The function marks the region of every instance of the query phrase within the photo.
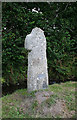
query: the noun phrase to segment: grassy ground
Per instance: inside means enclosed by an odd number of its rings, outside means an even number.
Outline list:
[[[21,89],[16,91],[10,95],[7,95],[1,98],[0,98],[2,101],[2,118],[74,118],[76,117],[75,112],[76,108],[75,97],[77,94],[75,91],[75,87],[77,84],[76,82],[67,82],[65,83],[49,85],[48,89],[42,91],[42,90],[38,92],[36,91],[29,93],[28,93],[26,89]],[[45,95],[48,94],[50,95]]]

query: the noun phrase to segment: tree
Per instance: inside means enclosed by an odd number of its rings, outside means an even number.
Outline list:
[[[76,19],[77,18],[76,15],[77,11],[76,6],[77,4],[75,3],[28,3],[24,2],[26,3],[20,2],[22,3],[13,3],[5,2],[3,3],[2,4],[2,18],[3,38],[2,42],[3,50],[3,62],[2,60],[3,68],[3,77],[6,84],[13,83],[11,84],[15,84],[19,82],[25,81],[27,77],[27,56],[28,50],[27,52],[24,48],[24,41],[27,34],[29,34],[34,27],[40,27],[44,32],[46,37],[47,43],[47,51],[48,65],[49,79],[50,81],[55,80],[62,80],[73,77],[76,77],[75,68],[76,68],[76,64],[75,62],[77,57],[76,54],[77,50],[76,43],[77,36],[76,34],[77,30]]]

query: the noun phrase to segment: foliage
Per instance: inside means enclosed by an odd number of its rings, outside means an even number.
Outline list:
[[[76,65],[77,58],[76,54],[77,50],[76,44],[77,38],[77,28],[76,21],[77,17],[76,15],[77,11],[76,7],[77,3],[69,3],[71,2],[63,3],[51,3],[53,2],[47,3],[28,3],[24,2],[18,3],[13,2],[15,3],[4,2],[3,4],[2,2],[2,20],[3,38],[2,42],[3,50],[3,59],[2,63],[3,67],[3,77],[8,85],[11,84],[9,83],[15,84],[19,82],[25,81],[27,77],[27,60],[28,50],[27,52],[24,48],[24,41],[27,34],[29,34],[34,27],[40,27],[44,32],[46,37],[47,43],[47,50],[48,68],[49,78],[50,82],[54,80],[55,81],[64,80],[70,78],[77,77],[76,73],[76,69],[77,63]],[[36,11],[32,12],[34,8],[34,10]]]

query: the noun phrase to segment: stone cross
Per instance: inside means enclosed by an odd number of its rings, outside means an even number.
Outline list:
[[[28,91],[32,91],[36,90],[43,89],[47,88],[48,84],[48,78],[47,65],[46,50],[46,39],[44,35],[44,31],[39,28],[35,27],[37,28],[34,28],[30,34],[26,36],[25,43],[25,47],[27,50],[31,50],[30,51],[28,54],[28,71],[27,76],[28,74],[27,85]]]

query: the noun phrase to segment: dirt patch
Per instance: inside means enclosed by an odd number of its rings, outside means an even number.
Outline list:
[[[55,118],[57,116],[61,116],[61,118],[71,118],[75,113],[75,111],[73,111],[69,112],[66,106],[65,101],[61,100],[57,100],[55,105],[54,105],[49,108],[46,106],[44,106],[43,111],[45,116],[48,112],[50,115],[51,116]]]
[[[55,93],[48,91],[40,91],[42,92],[37,92],[35,93],[36,99],[40,105],[43,101],[44,101],[48,99],[49,98],[51,98],[49,97]]]
[[[19,108],[19,112],[22,113],[22,111],[25,115],[27,113],[31,115],[32,108],[31,108],[33,101],[34,103],[34,98],[30,97],[28,97],[24,99],[23,100],[20,104],[21,105],[16,106]]]
[[[20,100],[20,104],[18,104],[16,108],[15,108],[17,112],[18,110],[20,114],[26,114],[28,113],[29,115],[34,117],[34,115],[37,119],[38,117],[45,118],[49,118],[53,117],[56,118],[57,116],[61,118],[71,118],[74,114],[75,116],[75,112],[74,110],[70,112],[68,111],[65,101],[60,99],[55,98],[55,104],[51,104],[51,106],[47,107],[49,106],[45,103],[43,102],[50,98],[53,97],[51,98],[55,97],[53,95],[56,93],[49,91],[39,91],[35,93],[35,97],[29,96],[25,96],[21,95],[21,96],[17,94],[14,94],[13,98],[13,100],[15,96],[18,101],[18,99]],[[9,103],[10,106],[14,106],[14,103]],[[37,107],[36,104],[33,102],[36,101],[37,101],[38,105],[37,103]],[[34,103],[34,110],[33,110],[32,106]],[[42,103],[44,103],[43,105],[42,107]]]
[[[56,99],[56,103],[51,105],[49,108],[46,103],[44,106],[41,106],[43,102],[50,98],[51,97],[53,97],[54,93],[50,91],[39,91],[35,93],[35,97],[32,97],[28,96],[30,97],[25,97],[25,99],[22,99],[22,101],[18,107],[19,108],[19,112],[22,113],[23,111],[24,114],[28,113],[31,117],[34,113],[34,115],[37,119],[37,117],[42,117],[46,118],[50,117],[49,118],[53,117],[56,118],[58,116],[62,118],[71,118],[75,113],[75,111],[74,110],[70,112],[68,111],[65,101],[63,100]],[[32,109],[32,105],[36,99],[37,103],[38,101],[38,105],[36,106],[34,112]]]

